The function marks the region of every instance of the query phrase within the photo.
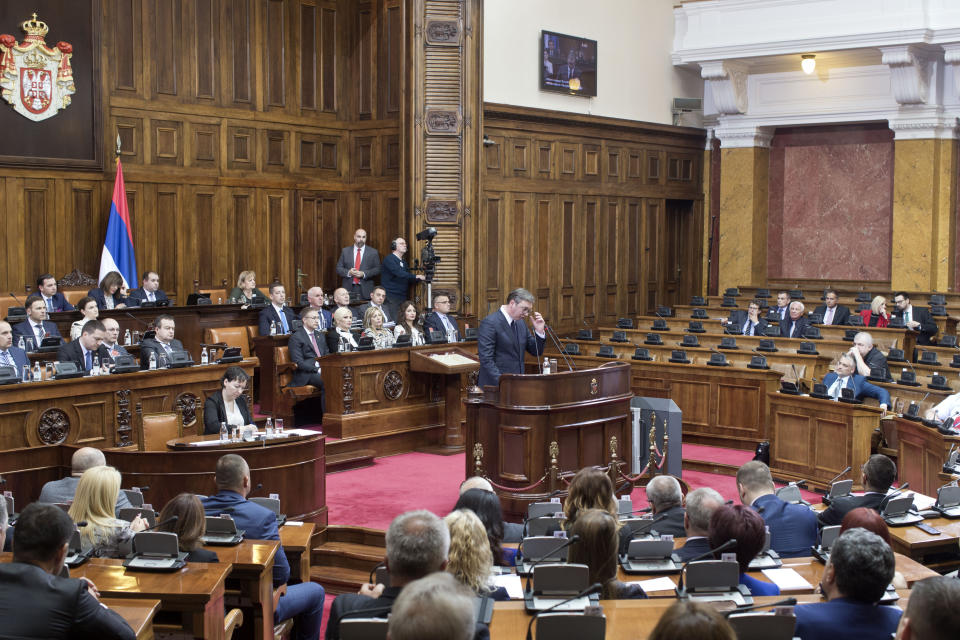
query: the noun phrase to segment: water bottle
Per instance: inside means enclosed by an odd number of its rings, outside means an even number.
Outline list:
[[[271,418],[269,417],[268,417],[265,424],[265,432],[272,433],[274,433],[273,423]]]
[[[129,329],[128,328],[125,332],[124,337],[124,345],[127,346],[131,346],[132,344],[132,340],[131,333]]]
[[[98,356],[94,356],[92,362],[92,368],[90,373],[92,376],[96,376],[100,375],[100,362]]]
[[[38,361],[34,366],[32,375],[33,377],[33,381],[42,381],[42,375],[40,365]]]
[[[271,437],[274,435],[274,431],[272,427],[268,422],[265,426],[264,432],[266,437]]]
[[[231,440],[236,442],[240,440],[240,435],[238,426],[233,425],[232,428]]]
[[[218,297],[218,304],[223,304],[223,299],[222,297]]]
[[[206,347],[203,347],[201,353],[201,364],[206,366],[209,362],[209,356],[208,351]]]
[[[32,377],[29,365],[24,364],[22,370],[22,382],[30,382]]]
[[[270,335],[274,337],[277,333],[276,321],[271,321],[270,330]]]
[[[542,372],[545,374],[550,374],[551,372],[550,363],[549,358],[545,357],[543,361],[542,368]]]
[[[25,344],[24,337],[21,335],[19,338],[18,344],[18,348],[22,349],[21,350],[25,349]]]
[[[156,353],[153,351],[151,351],[149,357],[149,370],[157,370],[157,362]]]
[[[220,427],[219,438],[221,442],[229,441],[229,431],[225,422],[220,422]]]

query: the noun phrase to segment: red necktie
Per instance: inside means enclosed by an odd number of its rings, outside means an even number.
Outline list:
[[[358,246],[356,253],[354,269],[359,270],[360,265],[361,261],[361,250]],[[353,281],[354,285],[359,283],[359,279],[354,276]]]

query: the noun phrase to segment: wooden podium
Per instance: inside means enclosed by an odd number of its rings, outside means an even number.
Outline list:
[[[483,474],[498,485],[505,513],[522,517],[529,502],[545,498],[551,491],[566,487],[561,478],[551,477],[550,468],[557,467],[561,475],[568,476],[585,466],[608,464],[610,439],[616,438],[618,451],[631,451],[631,422],[630,401],[632,397],[630,365],[622,362],[606,364],[596,368],[553,374],[503,374],[498,388],[486,386],[481,394],[471,394],[467,401],[466,443],[468,451],[465,467],[466,477],[474,475],[479,465]]]
[[[477,371],[480,366],[477,357],[457,348],[441,348],[430,351],[410,350],[409,367],[411,371],[445,376],[445,421],[444,442],[439,451],[434,448],[433,452],[448,454],[464,452],[464,441],[462,428],[463,410],[461,399],[461,374]],[[445,355],[452,356],[448,360]]]
[[[910,488],[920,493],[935,497],[938,488],[950,481],[951,475],[943,472],[943,466],[951,446],[960,446],[960,436],[948,436],[919,422],[897,417],[896,424],[898,458],[897,462],[899,483],[910,482]]]
[[[878,407],[819,399],[806,396],[795,396],[775,392],[768,394],[772,421],[770,469],[774,477],[792,480],[806,480],[813,486],[827,489],[827,484],[848,466],[857,469],[869,458],[871,451],[871,436],[880,423],[881,411]],[[856,472],[849,477],[857,478]]]

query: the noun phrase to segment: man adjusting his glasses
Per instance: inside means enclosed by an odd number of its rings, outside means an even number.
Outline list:
[[[524,350],[539,358],[543,353],[545,341],[545,322],[540,313],[534,311],[532,323],[536,335],[531,335],[527,328],[524,318],[531,313],[535,299],[529,291],[520,288],[510,292],[504,305],[481,321],[478,331],[478,352],[481,365],[478,382],[479,386],[498,385],[502,373],[524,373]]]

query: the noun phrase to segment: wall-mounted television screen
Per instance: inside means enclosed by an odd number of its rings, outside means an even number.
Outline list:
[[[541,47],[540,90],[592,97],[597,95],[597,41],[543,30],[540,39]]]

